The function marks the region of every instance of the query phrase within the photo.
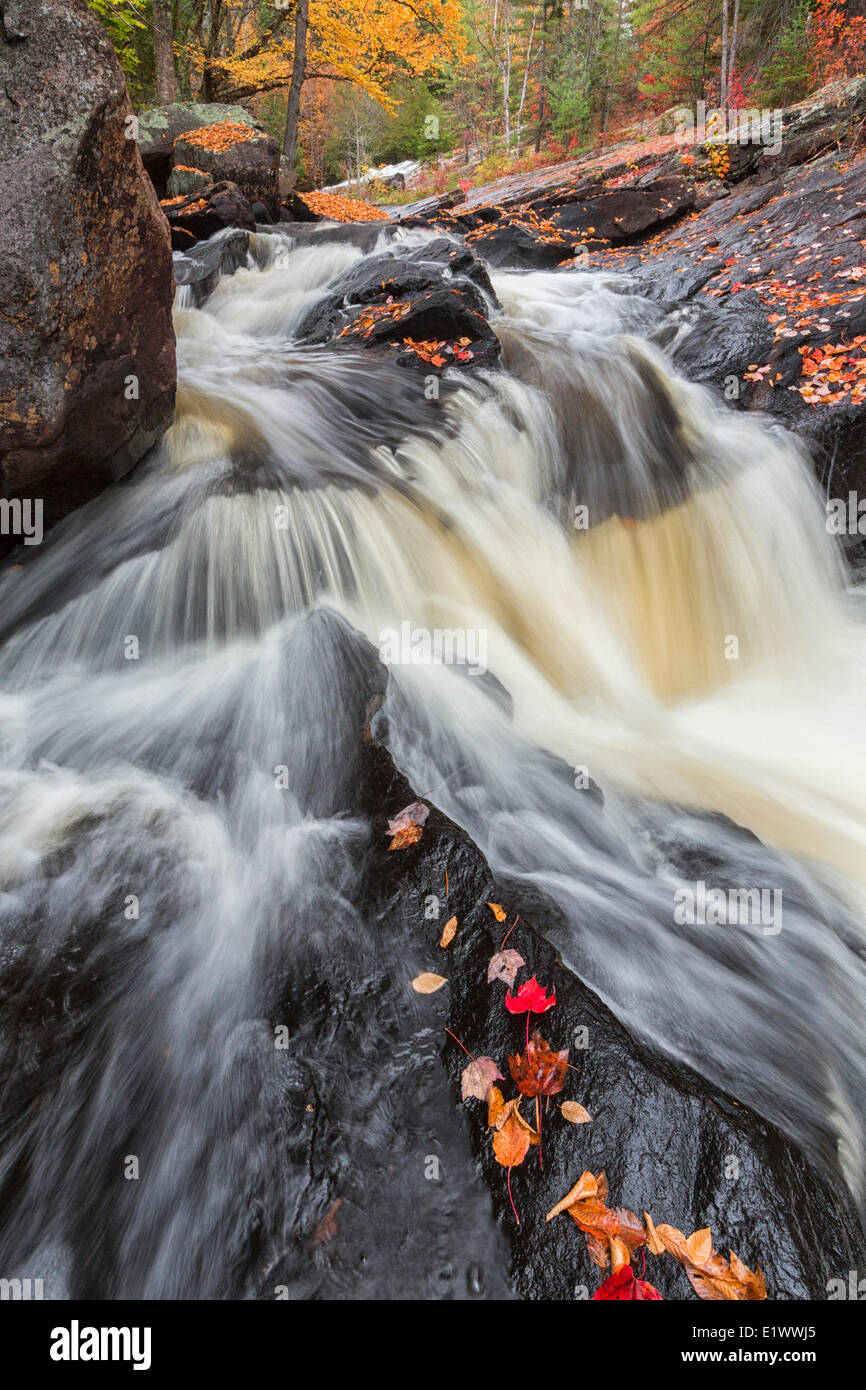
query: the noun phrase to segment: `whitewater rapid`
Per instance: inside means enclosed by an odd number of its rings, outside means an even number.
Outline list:
[[[506,369],[460,381],[431,403],[417,377],[370,353],[300,346],[296,328],[362,252],[348,243],[255,234],[248,265],[223,278],[203,305],[178,291],[179,392],[176,422],[145,468],[67,521],[38,555],[0,577],[0,932],[45,985],[91,923],[101,923],[104,985],[67,1060],[48,1063],[43,1098],[27,1098],[0,1149],[0,1180],[23,1170],[24,1200],[0,1240],[13,1261],[68,1235],[68,1187],[79,1195],[112,1127],[123,1131],[138,1097],[158,1174],[147,1201],[115,1217],[111,1290],[151,1297],[220,1293],[230,1196],[223,1164],[238,1162],[232,1105],[224,1099],[232,1023],[257,1005],[263,956],[291,971],[297,921],[354,913],[365,825],[340,813],[350,727],[338,692],[352,679],[351,630],[377,646],[401,628],[484,634],[484,674],[441,662],[391,664],[384,704],[371,725],[414,787],[470,833],[502,880],[533,900],[563,958],[634,1031],[775,1122],[831,1172],[838,1164],[857,1202],[864,1198],[864,924],[866,920],[866,740],[861,713],[866,637],[858,596],[849,589],[805,455],[784,431],[727,409],[676,375],[662,349],[667,314],[614,275],[498,273],[492,314]],[[706,887],[778,894],[780,922],[682,923],[676,894]],[[379,251],[425,244],[418,231],[382,238]],[[283,1191],[272,1221],[292,1227],[292,1194]],[[75,1157],[52,1139],[74,1131]]]

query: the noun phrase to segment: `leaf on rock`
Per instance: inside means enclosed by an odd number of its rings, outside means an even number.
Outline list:
[[[503,1166],[508,1168],[521,1165],[530,1146],[530,1136],[511,1113],[501,1128],[493,1135],[493,1150],[497,1161]]]
[[[502,907],[497,903],[487,901],[487,905],[492,911],[497,922],[503,922],[506,917],[506,913]]]
[[[706,1262],[713,1252],[711,1232],[710,1228],[704,1228],[693,1233],[684,1243],[689,1261],[695,1265],[700,1266]]]
[[[495,1061],[486,1055],[474,1060],[464,1068],[461,1077],[462,1098],[464,1101],[471,1097],[486,1101],[494,1082],[498,1079],[502,1079],[502,1075]]]
[[[501,980],[507,984],[509,988],[513,987],[519,969],[525,965],[525,961],[517,951],[512,949],[508,949],[497,953],[489,961],[487,978],[488,982],[495,980]]]
[[[562,1212],[568,1210],[576,1203],[585,1199],[597,1197],[599,1193],[599,1183],[604,1176],[603,1172],[596,1178],[591,1172],[585,1171],[563,1199],[550,1210],[545,1218],[547,1222]]]
[[[666,1250],[682,1263],[692,1288],[701,1299],[709,1301],[761,1301],[767,1298],[765,1281],[759,1266],[753,1273],[732,1251],[730,1262],[713,1249],[710,1228],[703,1228],[687,1238],[675,1228],[661,1225],[654,1232]]]
[[[628,1247],[623,1239],[619,1236],[611,1235],[609,1239],[610,1254],[612,1269],[615,1273],[625,1266],[631,1266],[631,1256]]]
[[[439,945],[443,948],[447,948],[453,940],[457,930],[458,923],[458,919],[455,914],[445,923]]]
[[[561,1113],[566,1120],[574,1124],[581,1124],[591,1122],[591,1117],[586,1109],[578,1103],[573,1101],[563,1102],[560,1108]]]
[[[545,1012],[556,1004],[556,998],[555,991],[547,995],[544,987],[540,986],[535,975],[522,985],[515,995],[511,994],[510,989],[506,996],[505,1003],[506,1009],[513,1014],[530,1012],[540,1014]]]
[[[603,1270],[607,1268],[610,1261],[609,1242],[593,1235],[587,1235],[586,1241],[587,1253],[591,1261]]]
[[[508,1061],[512,1077],[522,1094],[531,1097],[556,1094],[561,1090],[565,1082],[568,1063],[568,1049],[556,1052],[536,1033],[528,1044],[525,1053],[509,1056]]]
[[[630,1264],[625,1264],[609,1276],[594,1294],[591,1301],[624,1301],[628,1300],[663,1301],[657,1289],[646,1281],[640,1279],[636,1279]]]
[[[416,992],[423,994],[431,994],[437,991],[447,983],[447,979],[436,974],[427,972],[422,972],[411,981],[412,987]]]
[[[489,1123],[494,1127],[493,1148],[495,1157],[501,1165],[509,1168],[522,1163],[530,1146],[540,1142],[538,1134],[524,1118],[519,1109],[520,1097],[504,1103],[501,1094],[495,1086],[490,1092],[489,1103]]]
[[[392,839],[389,850],[398,850],[418,842],[423,834],[423,826],[429,815],[429,808],[422,801],[417,801],[407,806],[389,821],[387,833]]]
[[[647,1233],[647,1247],[653,1255],[662,1255],[665,1251],[665,1246],[657,1235],[655,1226],[651,1217],[647,1212],[643,1213],[645,1226]]]

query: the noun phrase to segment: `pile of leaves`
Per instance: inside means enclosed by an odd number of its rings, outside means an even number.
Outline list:
[[[805,382],[794,387],[809,404],[837,404],[845,402],[860,405],[866,402],[866,356],[863,351],[866,335],[857,335],[850,344],[825,344],[821,347],[799,347],[799,351],[803,359],[802,372]]]
[[[390,295],[383,305],[368,305],[364,311],[343,328],[338,336],[342,338],[351,334],[366,338],[370,337],[379,322],[384,318],[395,322],[404,317],[411,311],[412,305],[409,300],[396,301]]]
[[[681,1264],[694,1291],[703,1301],[764,1301],[767,1296],[764,1278],[759,1266],[754,1272],[730,1250],[728,1260],[714,1249],[710,1227],[696,1231],[688,1237],[674,1227],[666,1224],[655,1225],[649,1213],[644,1212],[642,1219],[626,1208],[611,1208],[607,1205],[608,1185],[604,1172],[595,1175],[585,1170],[572,1189],[547,1213],[547,1222],[566,1211],[585,1236],[590,1259],[602,1270],[612,1267],[612,1274],[600,1287],[594,1297],[598,1299],[657,1299],[661,1297],[653,1286],[635,1278],[631,1265],[637,1252],[646,1250],[655,1256],[671,1255]]]
[[[226,121],[183,133],[176,138],[175,145],[179,141],[197,148],[211,152],[223,152],[240,143],[251,143],[267,140],[267,136],[244,123],[227,120]]]
[[[320,191],[300,194],[301,199],[311,212],[334,221],[348,223],[353,222],[388,221],[387,214],[370,204],[335,194]]]
[[[572,1188],[547,1214],[547,1222],[567,1211],[585,1238],[589,1258],[602,1271],[612,1271],[592,1297],[598,1300],[658,1300],[662,1296],[644,1277],[647,1251],[654,1256],[670,1255],[682,1265],[693,1291],[703,1300],[752,1301],[767,1299],[766,1288],[760,1266],[753,1271],[731,1250],[727,1259],[714,1249],[710,1227],[687,1236],[671,1225],[655,1223],[647,1211],[641,1217],[626,1208],[608,1206],[608,1183],[604,1171],[594,1174],[585,1170]],[[508,1099],[500,1083],[505,1077],[497,1060],[489,1055],[473,1056],[455,1034],[446,1031],[470,1058],[460,1077],[463,1103],[475,1099],[486,1104],[487,1128],[496,1162],[506,1169],[508,1195],[516,1224],[521,1223],[511,1191],[511,1170],[521,1165],[533,1149],[543,1170],[542,1096],[547,1114],[551,1097],[562,1094],[570,1072],[569,1050],[552,1047],[535,1029],[530,1038],[530,1015],[538,1017],[556,1008],[556,990],[550,991],[533,976],[514,990],[518,974],[527,964],[517,949],[505,947],[520,918],[516,917],[488,964],[487,981],[504,985],[503,1007],[514,1017],[526,1014],[525,1046],[507,1057],[507,1068],[516,1093]],[[388,823],[391,850],[406,847],[421,839],[429,808],[416,801]],[[558,1108],[560,1118],[571,1124],[592,1123],[592,1117],[577,1100],[565,1100]],[[425,971],[410,982],[418,994],[433,994],[449,982],[443,976]],[[446,924],[439,946],[448,950],[460,925],[455,914]],[[486,903],[498,923],[506,922],[507,914],[498,902]],[[640,1278],[635,1275],[632,1265],[639,1251],[643,1262]],[[535,1112],[527,1117],[521,1109],[527,1099]]]
[[[475,354],[468,348],[472,340],[467,337],[462,337],[455,342],[430,340],[418,342],[409,337],[402,339],[402,345],[420,361],[438,367],[448,366],[451,359],[465,364],[471,360]]]
[[[208,205],[206,199],[198,199],[184,208],[184,213],[194,213],[205,211]],[[185,202],[190,195],[187,194],[160,201],[160,206],[164,208],[178,205]]]

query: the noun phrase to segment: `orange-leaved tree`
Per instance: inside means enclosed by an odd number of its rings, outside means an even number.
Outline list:
[[[213,23],[191,40],[187,51],[194,70],[201,74],[200,97],[205,100],[240,101],[261,92],[289,88],[285,152],[293,165],[302,85],[310,77],[356,84],[384,106],[392,107],[387,85],[397,76],[430,77],[466,54],[462,7],[458,0],[291,0],[291,4],[250,7],[250,0],[221,0],[216,13],[223,30],[215,31]]]

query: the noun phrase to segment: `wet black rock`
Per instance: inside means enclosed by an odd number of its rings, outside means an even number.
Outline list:
[[[251,206],[235,183],[223,181],[195,191],[178,202],[163,206],[171,230],[173,250],[185,250],[197,240],[204,240],[229,227],[252,231],[256,230],[256,220]]]
[[[408,251],[395,242],[394,251],[362,260],[332,284],[326,297],[317,303],[298,327],[298,340],[312,345],[335,344],[347,347],[382,348],[390,344],[404,349],[406,338],[417,344],[439,344],[438,352],[428,351],[421,357],[410,347],[398,356],[399,365],[434,371],[450,367],[475,368],[496,365],[501,347],[486,317],[497,302],[486,271],[468,249],[442,238]]]
[[[232,229],[228,229],[208,240],[194,245],[186,252],[175,256],[174,261],[176,286],[190,286],[193,305],[198,306],[210,295],[223,275],[229,275],[247,263],[249,251],[249,232]]]
[[[519,910],[519,924],[507,940],[526,960],[516,986],[534,974],[556,995],[556,1007],[531,1022],[554,1049],[570,1048],[567,1085],[542,1112],[542,1164],[534,1147],[512,1175],[512,1191],[521,1225],[515,1223],[506,1188],[506,1172],[493,1157],[484,1102],[465,1101],[473,1142],[499,1221],[511,1240],[514,1288],[523,1298],[568,1300],[590,1296],[604,1277],[587,1256],[585,1237],[566,1214],[546,1223],[546,1214],[587,1170],[608,1175],[611,1206],[623,1206],[676,1226],[686,1233],[710,1225],[717,1250],[726,1255],[730,1247],[751,1267],[762,1266],[770,1299],[826,1299],[828,1279],[862,1265],[866,1243],[852,1202],[838,1173],[821,1173],[772,1125],[680,1064],[655,1053],[621,1026],[600,1000],[565,966],[545,937],[544,923],[494,879],[482,855],[463,832],[433,810],[419,844],[397,854],[382,855],[378,874],[391,911],[403,911],[412,961],[448,977],[449,985],[425,1000],[431,1028],[442,1032],[441,1050],[457,1104],[466,1055],[444,1030],[447,1026],[474,1057],[492,1056],[507,1079],[499,1084],[507,1099],[517,1094],[506,1059],[525,1048],[526,1015],[512,1015],[504,1008],[505,984],[487,981],[488,963]],[[669,1299],[695,1299],[681,1266],[669,1256],[649,1257],[646,1277]],[[394,785],[374,822],[384,842],[384,809],[392,814],[413,797],[407,786]],[[590,1124],[573,1125],[562,1118],[558,1105],[567,1098],[580,1102],[593,1117]],[[458,931],[447,952],[438,945],[445,919],[457,914]],[[491,900],[509,907],[507,922],[499,925],[488,904]],[[428,921],[424,909],[431,893],[439,896],[438,916]],[[522,1106],[534,1124],[533,1103]]]

